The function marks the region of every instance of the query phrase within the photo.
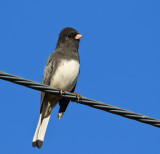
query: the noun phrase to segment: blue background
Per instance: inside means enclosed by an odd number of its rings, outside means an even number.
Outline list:
[[[81,95],[146,115],[160,119],[160,59],[160,1],[144,0],[103,0],[95,1],[91,0],[87,1],[83,0],[79,1],[71,0],[63,1],[45,0],[0,0],[0,70],[26,78],[34,81],[41,82],[44,66],[49,55],[55,48],[57,41],[59,32],[65,27],[69,26],[78,30],[84,37],[81,39],[79,51],[81,60],[81,70],[76,91],[80,93]],[[0,80],[0,115],[1,119],[0,130],[0,153],[3,154],[47,154],[51,153],[60,154],[143,154],[160,154],[160,129],[155,127],[125,118],[86,106],[74,103],[71,103],[62,119],[58,120],[57,116],[58,112],[58,106],[54,109],[50,120],[42,149],[32,148],[32,139],[38,122],[40,102],[40,92],[8,82]]]

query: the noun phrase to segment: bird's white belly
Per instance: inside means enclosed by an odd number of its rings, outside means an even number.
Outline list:
[[[50,85],[56,88],[59,88],[66,91],[71,91],[73,88],[77,80],[78,75],[79,73],[80,65],[78,61],[74,60],[62,60],[59,65],[57,69],[51,79],[51,83]]]

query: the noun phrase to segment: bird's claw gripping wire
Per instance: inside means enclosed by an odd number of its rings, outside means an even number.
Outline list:
[[[59,88],[57,89],[59,89],[60,97],[63,97],[64,90],[63,90]]]
[[[83,97],[78,93],[76,92],[73,94],[76,94],[77,99],[77,103],[79,103],[81,98]]]
[[[77,102],[78,103],[81,101],[79,100],[83,97],[78,93],[77,92],[73,93],[76,94]],[[60,97],[63,97],[64,96],[64,92],[66,92],[60,88],[57,89],[59,89]],[[72,100],[71,100],[72,102],[74,101]]]

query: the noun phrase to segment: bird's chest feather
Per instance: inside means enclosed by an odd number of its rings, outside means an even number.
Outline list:
[[[79,73],[80,65],[78,61],[74,60],[62,60],[59,65],[57,69],[51,79],[51,86],[53,86],[53,87],[62,89],[66,91],[71,91],[73,88],[77,80],[77,78]]]

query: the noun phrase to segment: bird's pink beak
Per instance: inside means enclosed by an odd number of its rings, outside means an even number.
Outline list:
[[[84,36],[83,35],[77,34],[75,37],[75,39],[80,39]]]

